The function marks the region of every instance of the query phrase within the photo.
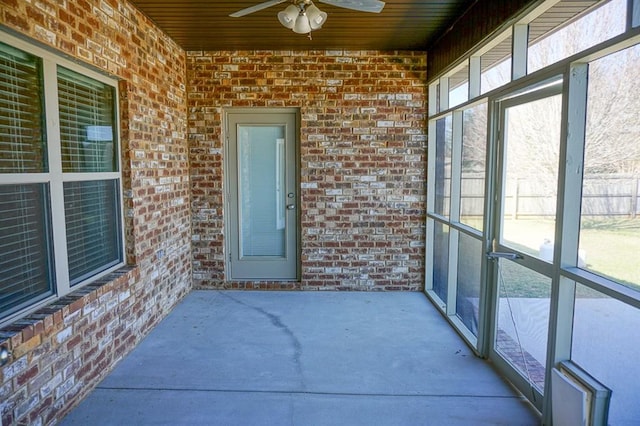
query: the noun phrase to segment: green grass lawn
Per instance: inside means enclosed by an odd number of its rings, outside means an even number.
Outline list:
[[[640,219],[588,219],[583,222],[580,234],[580,249],[584,251],[586,263],[586,269],[615,280],[623,284],[640,291]],[[509,241],[508,245],[532,255],[537,255],[545,239],[554,240],[554,222],[549,220],[531,219],[521,219],[517,220],[505,220],[503,238]],[[503,278],[510,296],[515,297],[549,297],[550,288],[547,280],[521,267],[510,266],[503,272]]]

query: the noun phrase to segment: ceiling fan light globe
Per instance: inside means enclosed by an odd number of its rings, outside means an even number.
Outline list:
[[[278,18],[281,24],[285,27],[291,29],[294,27],[297,18],[299,13],[298,7],[292,4],[288,6],[285,10],[278,13]]]
[[[280,22],[283,26],[287,28],[292,29],[295,23],[295,20],[290,19],[284,12],[279,12],[278,14],[278,18]]]
[[[293,31],[299,34],[306,34],[310,32],[311,32],[311,26],[308,18],[305,13],[300,13],[296,19],[295,24],[293,28]]]
[[[309,20],[311,29],[316,30],[322,27],[322,26],[326,21],[327,17],[327,13],[322,11],[318,9],[315,5],[311,4],[310,6],[306,8],[306,13]]]
[[[287,15],[291,20],[295,21],[300,12],[300,8],[297,6],[293,4],[292,4],[285,8],[283,12],[287,14]]]

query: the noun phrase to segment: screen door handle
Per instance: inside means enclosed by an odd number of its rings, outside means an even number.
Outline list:
[[[524,257],[521,255],[516,253],[504,252],[489,252],[488,254],[487,252],[487,257],[492,260],[498,259],[499,258],[503,258],[513,260],[521,259]]]

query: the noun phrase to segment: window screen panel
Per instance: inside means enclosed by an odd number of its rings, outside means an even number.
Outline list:
[[[48,214],[48,189],[46,184],[19,184],[17,185],[0,185],[0,317],[5,317],[38,299],[53,293],[53,274],[50,259],[51,227],[47,220]]]
[[[452,115],[449,115],[436,121],[436,161],[435,184],[435,213],[447,217],[450,215],[451,181],[452,172],[451,168],[452,162]]]
[[[74,285],[122,261],[122,256],[119,217],[119,197],[117,180],[101,180],[99,181],[70,182],[64,183],[65,215],[70,283]]]
[[[63,172],[110,172],[117,171],[116,153],[114,92],[114,88],[96,80],[87,77],[62,67],[58,67],[58,91],[63,168]]]
[[[47,171],[45,136],[43,129],[44,116],[42,91],[41,60],[36,57],[0,42],[0,173],[35,173]]]

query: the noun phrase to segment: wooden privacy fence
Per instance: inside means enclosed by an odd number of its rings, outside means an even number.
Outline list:
[[[634,218],[640,216],[640,175],[596,175],[584,177],[581,212],[583,216],[616,216]],[[505,213],[515,218],[549,216],[555,215],[556,199],[556,183],[551,180],[524,178],[510,180],[506,183],[505,206]],[[482,215],[484,204],[485,179],[483,175],[471,174],[462,176],[461,185],[461,216],[477,216]]]

